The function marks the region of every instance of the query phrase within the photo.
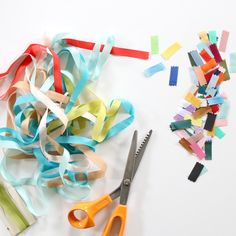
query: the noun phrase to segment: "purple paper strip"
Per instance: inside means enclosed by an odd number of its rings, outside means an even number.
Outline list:
[[[184,109],[186,109],[186,110],[192,113],[197,109],[192,105],[190,105]]]
[[[179,121],[184,120],[184,117],[178,114],[177,113],[174,117],[175,122],[176,121]]]

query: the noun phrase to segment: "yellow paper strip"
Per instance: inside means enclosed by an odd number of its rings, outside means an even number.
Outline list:
[[[185,100],[189,102],[194,106],[197,108],[199,108],[200,107],[202,102],[201,101],[201,100],[196,97],[190,92],[185,96]]]
[[[203,31],[199,33],[198,33],[200,40],[204,43],[209,43],[208,33],[204,31]]]
[[[189,120],[190,119],[192,123],[192,125],[200,127],[202,126],[202,120],[203,119],[199,118],[196,119],[189,115],[187,115],[183,118],[186,120]]]
[[[172,57],[182,46],[181,47],[180,43],[176,42],[174,43],[170,46],[163,52],[162,52],[161,56],[166,60],[170,59],[170,57]]]

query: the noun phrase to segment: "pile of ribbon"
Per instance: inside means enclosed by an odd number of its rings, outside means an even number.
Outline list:
[[[199,35],[201,41],[197,46],[198,50],[189,51],[188,55],[191,63],[190,73],[192,81],[192,86],[181,103],[180,108],[176,115],[174,116],[174,120],[170,125],[171,130],[180,137],[179,143],[190,153],[196,155],[199,160],[212,160],[212,140],[214,136],[221,138],[224,136],[224,131],[220,128],[227,125],[227,116],[229,108],[229,103],[226,95],[220,92],[220,88],[223,82],[229,80],[230,78],[226,60],[222,59],[220,52],[225,52],[227,42],[229,33],[223,30],[220,42],[218,42],[218,38],[215,31],[210,31],[208,32],[201,32]],[[197,178],[202,172],[204,165],[197,163],[189,177],[190,180],[195,182]]]
[[[1,175],[15,188],[27,205],[28,209],[36,216],[42,214],[42,207],[38,208],[26,187],[33,186],[37,192],[40,201],[44,201],[44,189],[49,187],[55,190],[60,194],[67,198],[78,200],[86,196],[89,189],[89,180],[94,180],[103,176],[106,169],[106,164],[95,152],[96,145],[112,137],[130,125],[134,119],[134,108],[128,101],[121,99],[114,99],[108,105],[92,91],[91,86],[100,76],[103,66],[110,54],[144,59],[148,59],[148,52],[114,47],[114,37],[109,37],[105,45],[98,43],[85,42],[70,38],[65,35],[58,35],[52,41],[50,46],[31,44],[20,57],[16,59],[5,73],[0,74],[0,100],[7,99],[7,122],[6,127],[0,128],[0,147],[5,151],[1,161],[0,170]],[[35,160],[38,166],[34,174],[21,178],[12,173],[9,163],[25,160]],[[125,113],[126,117],[122,120],[116,118],[121,113]],[[91,50],[91,54],[88,56],[83,49]]]

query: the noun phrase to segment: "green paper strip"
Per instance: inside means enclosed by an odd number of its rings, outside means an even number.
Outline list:
[[[209,31],[209,39],[212,44],[216,44],[217,42],[217,36],[216,31]]]
[[[205,160],[212,160],[212,141],[207,141],[205,144],[205,151],[206,157],[205,155]]]
[[[20,211],[16,206],[13,201],[13,200],[7,190],[4,186],[4,185],[0,183],[0,206],[3,210],[4,213],[9,220],[11,224],[14,224],[17,229],[21,232],[26,229],[29,225],[28,221],[25,218]]]
[[[225,135],[225,134],[222,130],[221,128],[217,127],[214,128],[215,136],[216,136],[220,139],[222,139]]]
[[[170,124],[170,127],[172,131],[178,130],[181,129],[186,129],[191,127],[192,125],[191,121],[189,118],[188,120],[184,120],[173,122]]]
[[[230,80],[230,77],[227,65],[226,60],[222,60],[220,63],[220,64],[225,70],[224,77],[225,75],[225,80]]]
[[[188,55],[190,63],[192,67],[197,66],[197,65],[194,60],[190,52],[189,51]]]
[[[158,36],[154,35],[150,37],[151,41],[151,51],[152,55],[155,55],[159,53],[159,40]]]

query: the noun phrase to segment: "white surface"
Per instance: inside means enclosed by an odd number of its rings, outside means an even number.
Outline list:
[[[111,140],[98,146],[97,152],[102,155],[108,166],[107,177],[95,182],[89,199],[93,199],[114,189],[118,184],[123,174],[123,170],[132,133],[134,129],[139,129],[140,140],[151,127],[155,131],[137,175],[132,188],[128,204],[128,213],[125,236],[226,236],[236,236],[235,222],[236,216],[236,164],[234,144],[236,137],[235,128],[236,86],[235,75],[231,81],[225,83],[221,88],[228,94],[232,107],[229,120],[230,124],[225,130],[226,134],[225,138],[221,140],[215,139],[213,143],[213,161],[205,163],[209,171],[195,183],[188,181],[187,177],[196,161],[194,157],[190,156],[179,146],[177,137],[170,132],[169,124],[180,100],[188,89],[190,82],[188,71],[189,64],[186,52],[193,49],[198,41],[197,31],[217,29],[219,33],[224,29],[231,32],[228,51],[236,50],[234,43],[236,39],[235,20],[235,1],[171,1],[167,0],[163,1],[80,1],[76,0],[66,1],[59,0],[55,1],[19,1],[1,0],[0,5],[1,12],[0,17],[1,38],[0,43],[0,71],[7,69],[11,62],[25,50],[29,43],[41,42],[44,34],[52,35],[62,32],[71,32],[77,34],[81,39],[94,41],[106,35],[112,34],[116,36],[116,45],[145,50],[149,50],[149,38],[151,34],[158,34],[160,38],[160,49],[163,49],[171,43],[177,40],[182,43],[183,49],[170,60],[166,65],[180,65],[180,73],[177,87],[168,87],[169,69],[150,78],[143,77],[143,70],[159,60],[154,57],[148,61],[117,57],[111,57],[105,67],[99,82],[98,91],[109,102],[112,98],[121,97],[129,99],[134,105],[136,109],[136,119],[134,124],[126,130]],[[101,235],[104,224],[104,220],[108,218],[110,211],[105,211],[98,216],[97,221],[99,226],[93,229],[83,230],[73,229],[67,221],[66,215],[72,204],[55,195],[51,202],[52,208],[47,216],[39,218],[37,223],[21,235],[30,236],[47,236],[51,235],[64,236],[86,235],[91,236]],[[0,224],[0,235],[9,235]]]

